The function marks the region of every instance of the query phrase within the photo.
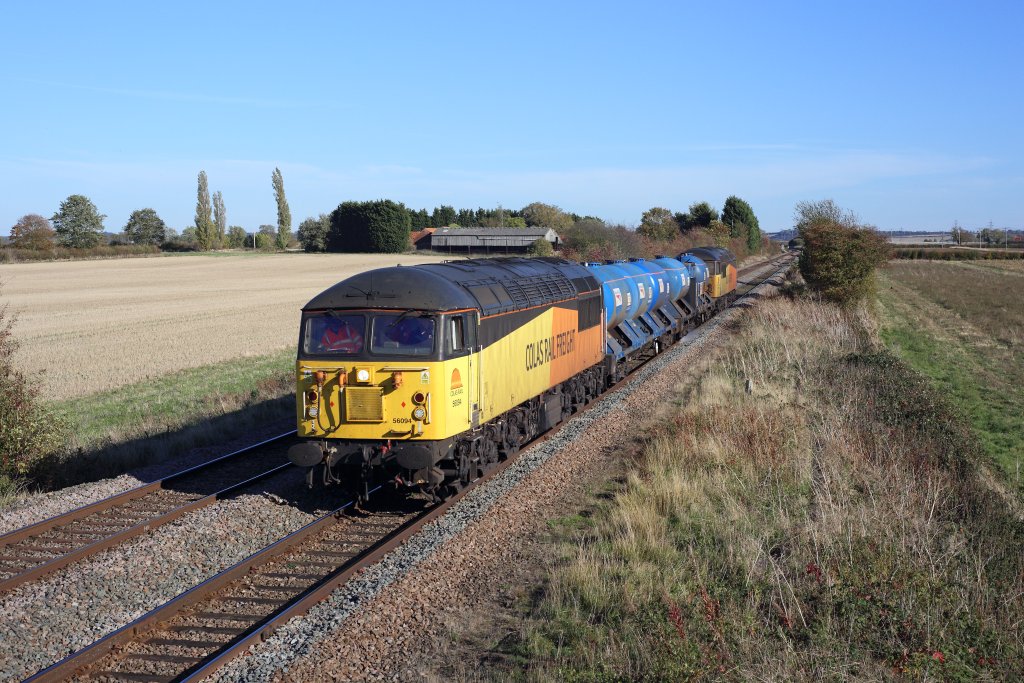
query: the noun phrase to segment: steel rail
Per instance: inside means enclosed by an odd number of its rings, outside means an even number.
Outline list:
[[[204,507],[235,490],[287,467],[289,463],[225,489],[175,508],[52,559],[40,558],[16,558],[24,565],[30,560],[42,560],[33,567],[0,581],[0,594],[85,558],[120,544],[134,537],[172,521],[187,513]],[[107,498],[33,524],[0,536],[0,549],[17,549],[15,544],[32,539],[49,542],[40,536],[57,528],[70,525],[94,515],[144,497],[159,490],[166,490],[175,482],[185,477],[212,468],[228,459],[237,457],[271,443],[294,435],[297,431],[291,431],[177,473],[160,480]],[[60,552],[62,548],[46,548],[54,553]],[[11,556],[0,555],[0,562]],[[98,536],[104,532],[95,532],[90,534]]]
[[[520,456],[550,439],[570,422],[571,417],[535,438],[518,451],[450,498],[402,525],[289,600],[281,607],[251,626],[219,649],[205,656],[185,671],[173,676],[161,676],[97,670],[94,675],[138,681],[162,681],[177,683],[195,683],[211,675],[250,647],[266,640],[279,628],[295,617],[303,615],[360,571],[376,563],[398,548],[425,526],[445,513],[479,485],[488,481],[516,462]],[[145,642],[147,632],[160,629],[162,623],[179,614],[191,605],[206,599],[279,557],[302,552],[298,544],[344,519],[343,512],[350,502],[261,550],[96,642],[26,679],[23,683],[58,683],[71,677],[93,674],[91,666],[108,655],[117,652],[132,641]],[[656,353],[575,414],[581,414],[599,405],[602,399],[629,383]],[[756,284],[761,284],[779,271],[774,261],[755,265],[751,269],[762,267],[771,273]]]

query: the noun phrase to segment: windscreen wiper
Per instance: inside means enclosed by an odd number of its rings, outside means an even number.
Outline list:
[[[333,309],[328,309],[327,313],[336,319],[337,319],[343,323],[343,325],[350,327],[354,327],[344,317],[340,315]]]
[[[400,322],[407,317],[422,317],[423,314],[410,309],[404,312],[392,323],[385,329],[385,331],[389,330],[395,326]]]

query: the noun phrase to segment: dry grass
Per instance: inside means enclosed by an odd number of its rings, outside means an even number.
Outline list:
[[[44,400],[61,401],[153,379],[173,372],[239,358],[266,356],[297,344],[300,307],[321,290],[360,271],[385,266],[439,261],[448,257],[416,255],[353,255],[255,254],[247,255],[177,255],[160,258],[12,264],[0,268],[5,299],[20,316],[14,333],[22,345],[15,362],[41,389]]]
[[[626,485],[592,529],[572,546],[519,632],[520,673],[530,680],[616,681],[745,680],[997,680],[1022,673],[1024,588],[1018,566],[1024,545],[1017,499],[986,466],[963,419],[903,365],[881,352],[867,312],[851,313],[811,301],[776,299],[756,308],[726,348],[679,389],[678,407],[644,431],[647,440]],[[755,380],[754,393],[744,393],[745,379]]]
[[[1015,273],[1001,272],[997,268],[956,263],[897,261],[889,266],[890,276],[908,286],[925,293],[927,297],[973,324],[998,341],[1011,346],[1018,346],[1024,342],[1024,280]]]

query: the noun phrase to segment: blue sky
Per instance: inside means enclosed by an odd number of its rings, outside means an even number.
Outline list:
[[[350,199],[390,198],[415,207],[520,207],[535,200],[557,204],[566,210],[634,224],[652,205],[681,210],[702,199],[720,207],[730,193],[748,200],[766,231],[788,228],[797,200],[831,198],[883,229],[943,229],[953,224],[1024,228],[1024,52],[1022,3],[550,3],[295,3],[62,3],[6,3],[0,34],[0,235],[27,212],[51,216],[66,196],[83,193],[96,203],[110,232],[120,231],[133,208],[153,207],[178,232],[193,222],[198,171],[209,175],[211,191],[222,190],[230,223],[253,229],[276,220],[270,173],[280,167],[295,224]]]

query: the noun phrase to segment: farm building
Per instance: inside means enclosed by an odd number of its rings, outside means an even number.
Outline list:
[[[437,229],[435,228],[426,228],[426,229],[412,232],[410,236],[410,245],[412,249],[419,250],[426,250],[431,248],[430,239],[431,234]]]
[[[502,254],[521,253],[527,251],[537,239],[544,239],[550,242],[555,249],[561,245],[561,239],[553,229],[541,227],[531,228],[438,228],[430,236],[430,248],[437,252],[462,253],[486,253]]]

